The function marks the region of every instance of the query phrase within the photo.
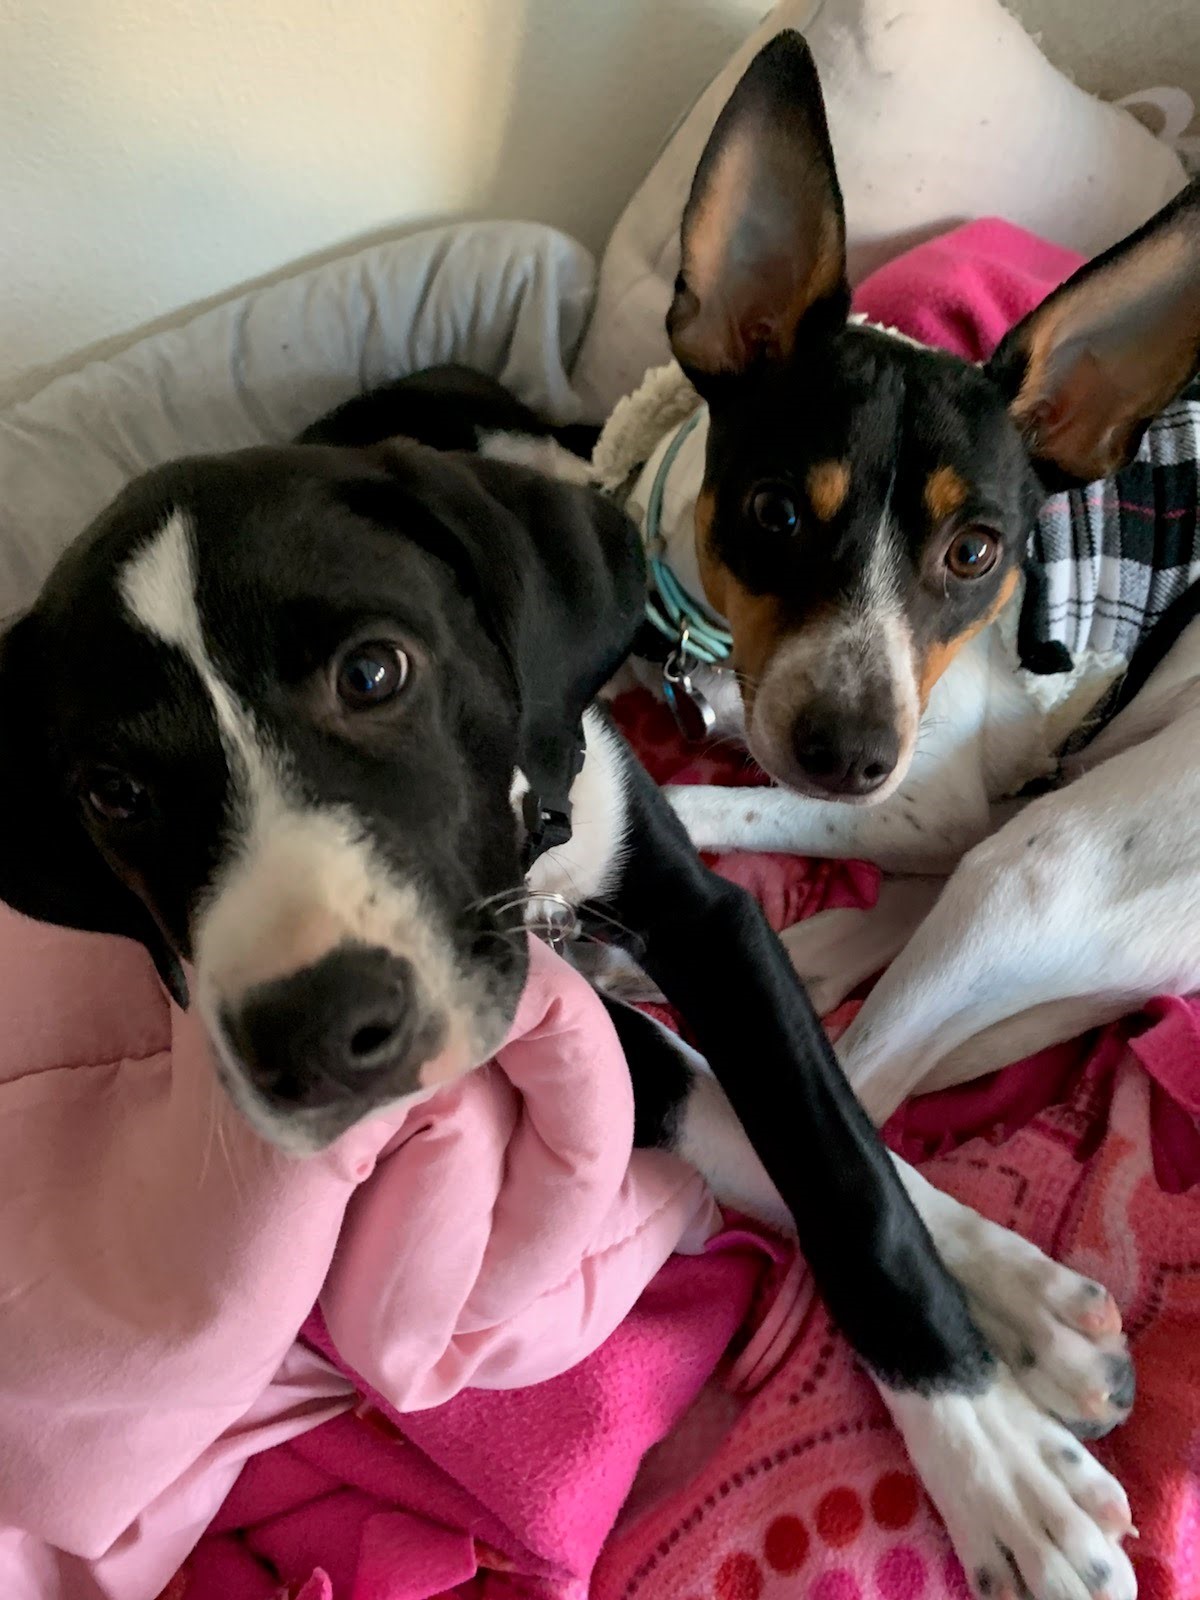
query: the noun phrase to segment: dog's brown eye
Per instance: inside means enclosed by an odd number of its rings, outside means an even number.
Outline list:
[[[952,574],[958,578],[968,580],[983,576],[993,568],[999,555],[999,542],[996,537],[985,530],[969,529],[955,535],[946,552],[945,563]]]
[[[336,678],[336,690],[339,698],[349,710],[366,710],[387,703],[403,689],[409,674],[409,660],[404,651],[385,641],[371,641],[356,646],[340,660]]]
[[[86,775],[81,785],[81,791],[84,801],[97,818],[108,823],[126,822],[136,819],[145,807],[146,795],[144,787],[135,780],[114,769],[98,768]]]
[[[769,485],[756,490],[751,500],[751,512],[761,527],[772,533],[785,534],[794,531],[798,521],[797,505],[790,495],[781,487]]]

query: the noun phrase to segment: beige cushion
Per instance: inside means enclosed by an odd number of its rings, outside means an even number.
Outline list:
[[[1200,6],[1193,0],[1057,0],[1005,0],[1008,7],[1038,41],[1048,58],[1086,89],[1114,102],[1132,94],[1142,102],[1141,91],[1162,85],[1183,91],[1191,99],[1192,107],[1180,102],[1180,112],[1166,130],[1168,137],[1184,137],[1195,151],[1200,130],[1196,109],[1200,104]],[[1157,118],[1148,124],[1158,133]]]
[[[1185,182],[1179,159],[1126,112],[1084,93],[1048,63],[1030,37],[997,0],[850,0],[783,0],[708,88],[677,130],[616,226],[602,261],[597,302],[573,378],[587,415],[598,420],[667,353],[663,321],[678,263],[678,226],[695,166],[718,113],[752,55],[773,32],[792,25],[805,31],[820,70],[845,202],[852,281],[921,239],[967,218],[995,214],[1089,255],[1112,244],[1162,206]]]
[[[0,631],[6,616],[29,603],[61,550],[132,477],[175,456],[285,441],[332,407],[374,385],[432,364],[456,360],[499,377],[532,406],[555,420],[572,421],[578,409],[566,377],[592,301],[595,264],[581,245],[548,227],[517,223],[473,223],[430,230],[360,251],[221,304],[176,329],[148,337],[120,354],[58,379],[28,400],[0,412]]]

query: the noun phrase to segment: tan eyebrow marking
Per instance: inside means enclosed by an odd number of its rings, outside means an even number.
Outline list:
[[[843,460],[828,460],[811,466],[806,479],[806,488],[814,512],[821,521],[830,521],[844,505],[850,486],[850,464]]]
[[[966,501],[969,493],[968,487],[954,467],[944,465],[935,469],[928,477],[924,491],[924,502],[932,518],[937,522],[943,522],[959,510]]]

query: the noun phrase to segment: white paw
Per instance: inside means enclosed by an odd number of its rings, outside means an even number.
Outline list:
[[[1011,1367],[1017,1380],[1033,1401],[1064,1422],[1078,1438],[1099,1438],[1128,1417],[1135,1397],[1134,1370],[1115,1303],[1101,1286],[1045,1259],[1042,1272],[1031,1271],[1020,1297],[988,1291],[988,1301],[971,1294],[973,1316],[995,1352]]]
[[[980,1330],[1032,1400],[1061,1420],[1080,1438],[1100,1437],[1128,1416],[1134,1401],[1134,1374],[1115,1301],[1103,1286],[1050,1259],[1032,1243],[947,1196],[901,1162],[896,1167],[947,1266],[963,1286]]]
[[[1119,1541],[1131,1531],[1128,1502],[1120,1485],[1061,1426],[1037,1408],[1006,1369],[1001,1368],[987,1390],[978,1396],[948,1395],[924,1397],[881,1390],[974,1589],[983,1600],[1105,1600],[1136,1600],[1136,1578]]]
[[[975,1319],[995,1353],[1003,1359],[1030,1398],[1060,1420],[1079,1438],[1098,1438],[1128,1417],[1134,1401],[1135,1377],[1115,1300],[1101,1285],[1048,1258],[1030,1242],[969,1212],[975,1223],[975,1245],[966,1252],[967,1260],[952,1267],[968,1294]]]

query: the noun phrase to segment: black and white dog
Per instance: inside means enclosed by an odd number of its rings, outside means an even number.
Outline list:
[[[131,484],[61,558],[33,609],[9,630],[0,650],[1,897],[30,916],[141,940],[179,1004],[199,1003],[227,1089],[262,1136],[299,1155],[322,1147],[372,1110],[425,1092],[487,1059],[504,1035],[522,986],[526,958],[518,924],[527,895],[555,896],[634,934],[643,967],[685,1016],[712,1069],[638,1013],[607,1001],[635,1080],[638,1137],[695,1158],[723,1196],[794,1226],[830,1310],[877,1383],[981,1596],[1024,1587],[1041,1600],[1132,1599],[1135,1579],[1119,1542],[1130,1526],[1122,1489],[1074,1440],[1103,1432],[1128,1412],[1133,1376],[1108,1294],[948,1199],[889,1157],[846,1083],[785,952],[745,893],[713,875],[594,699],[628,652],[644,605],[645,566],[634,525],[598,492],[506,461],[377,436],[392,430],[366,410],[326,425],[344,443],[265,448],[168,464]],[[485,430],[520,433],[524,419],[490,392]]]
[[[298,1154],[320,1148],[366,1114],[473,1068],[498,1046],[523,986],[523,943],[501,909],[523,886],[565,896],[637,934],[642,964],[685,1015],[770,1178],[735,1200],[791,1219],[832,1313],[873,1375],[982,1595],[1022,1582],[1039,1597],[1133,1596],[1133,1576],[1119,1542],[1129,1525],[1125,1495],[1067,1431],[1100,1433],[1129,1410],[1132,1376],[1107,1294],[936,1192],[888,1156],[843,1078],[786,955],[746,894],[704,870],[681,826],[593,700],[631,646],[646,579],[635,526],[598,493],[507,463],[397,441],[368,450],[308,444],[176,462],[134,482],[61,558],[33,609],[6,634],[0,659],[0,747],[5,765],[0,895],[35,918],[139,938],[180,1004],[195,990],[228,1091],[265,1138]],[[699,1157],[730,1148],[737,1126],[698,1062],[639,1014],[609,1003],[637,1082],[638,1136]],[[755,1173],[754,1156],[742,1149],[729,1171]]]

